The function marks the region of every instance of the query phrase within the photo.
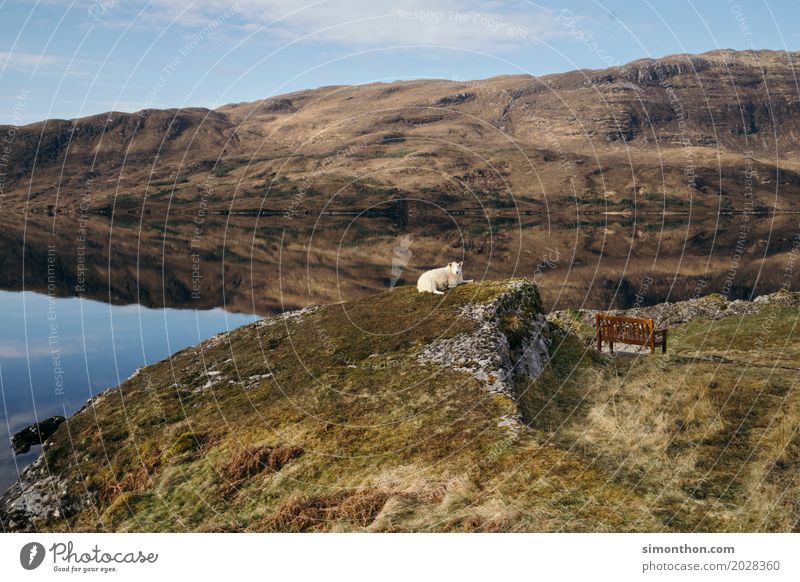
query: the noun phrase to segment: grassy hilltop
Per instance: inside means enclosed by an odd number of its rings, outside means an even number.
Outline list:
[[[609,358],[586,346],[580,313],[572,314],[574,327],[545,322],[536,286],[518,280],[464,285],[438,298],[405,286],[373,296],[268,319],[213,338],[144,369],[117,388],[101,394],[59,428],[35,463],[0,501],[0,519],[4,530],[235,531],[788,531],[799,529],[800,397],[795,387],[800,361],[796,305],[767,301],[746,313],[718,319],[699,318],[671,327],[669,355]]]

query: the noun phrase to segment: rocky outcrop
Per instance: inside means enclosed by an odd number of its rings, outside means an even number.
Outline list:
[[[20,473],[19,479],[0,499],[0,526],[5,531],[36,531],[35,520],[55,520],[86,508],[91,499],[88,495],[83,499],[72,496],[68,493],[68,480],[51,471],[46,463],[44,455],[40,455],[34,462]],[[47,441],[65,420],[64,416],[53,416],[18,432],[12,438],[12,446],[16,455],[28,452],[33,445],[42,444],[44,449],[48,445]]]
[[[76,514],[92,505],[93,497],[87,491],[82,497],[70,493],[70,479],[50,469],[47,465],[44,455],[40,455],[35,462],[21,472],[18,482],[5,492],[0,500],[0,527],[5,531],[37,531],[37,524],[61,519]]]
[[[41,444],[47,440],[55,432],[58,427],[65,419],[63,416],[53,416],[40,422],[27,427],[13,435],[12,440],[12,447],[15,454],[23,454],[29,452],[32,446]]]
[[[448,106],[457,104],[474,99],[475,98],[475,94],[471,92],[459,92],[461,93],[446,96],[436,99],[434,103],[435,106]]]
[[[538,290],[533,283],[523,280],[510,283],[507,291],[487,304],[471,303],[464,306],[460,313],[478,323],[475,331],[436,341],[422,348],[417,355],[417,360],[422,363],[434,363],[458,371],[468,373],[480,382],[490,393],[503,394],[516,401],[515,380],[521,378],[529,380],[537,377],[549,361],[549,341],[546,329],[549,325],[542,311]],[[514,427],[522,425],[522,414],[500,418],[500,425]]]

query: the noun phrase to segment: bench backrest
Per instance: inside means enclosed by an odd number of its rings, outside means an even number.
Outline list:
[[[647,341],[653,334],[654,323],[652,319],[644,319],[621,316],[614,316],[601,314],[597,314],[597,329],[601,339],[607,339],[611,340],[618,339],[635,339],[641,341]]]

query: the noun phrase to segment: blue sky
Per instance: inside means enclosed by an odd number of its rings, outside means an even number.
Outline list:
[[[249,101],[304,88],[411,78],[477,79],[503,74],[544,74],[580,68],[601,68],[643,58],[683,52],[698,53],[718,48],[800,50],[800,0],[590,1],[552,2],[448,0],[317,0],[312,2],[285,0],[93,0],[0,0],[0,122],[18,125],[46,118],[73,118],[111,110],[134,111],[149,107],[216,106],[232,102]]]

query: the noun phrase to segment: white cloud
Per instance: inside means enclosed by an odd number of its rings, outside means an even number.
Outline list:
[[[35,358],[50,354],[50,351],[46,344],[38,346],[29,346],[29,350],[26,350],[24,345],[16,343],[2,342],[0,345],[0,359],[25,359],[28,357]]]
[[[7,70],[20,70],[29,71],[35,67],[52,65],[61,63],[61,59],[53,56],[36,54],[23,51],[6,52],[0,51],[0,71]]]
[[[61,357],[78,353],[74,348],[66,347],[57,345],[52,347],[47,343],[47,338],[36,341],[30,341],[27,347],[22,342],[0,342],[0,360],[23,360],[29,358],[33,360],[45,357],[54,357],[54,350],[58,350],[55,353],[55,357]]]
[[[245,32],[269,25],[263,34],[270,35],[280,43],[309,36],[308,42],[330,42],[358,49],[405,45],[445,46],[488,51],[508,48],[563,34],[563,28],[556,24],[557,14],[528,2],[520,2],[512,7],[505,3],[470,0],[406,0],[401,2],[386,0],[318,0],[301,4],[292,0],[197,0],[188,11],[184,0],[154,0],[154,12],[148,16],[160,24],[176,19],[181,25],[199,28],[235,10],[235,16],[229,20]]]

